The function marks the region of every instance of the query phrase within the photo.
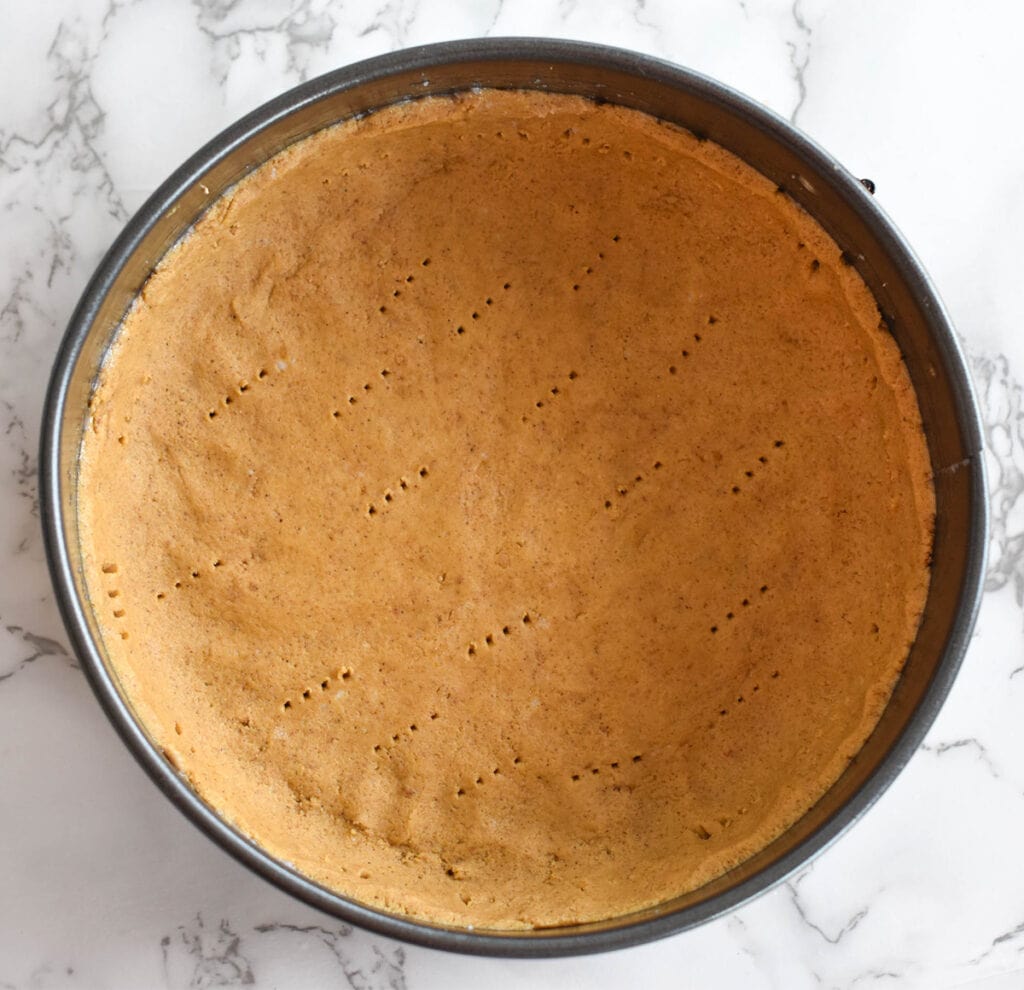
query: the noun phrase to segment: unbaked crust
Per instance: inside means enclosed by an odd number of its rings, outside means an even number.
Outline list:
[[[492,91],[406,103],[317,134],[279,155],[220,200],[157,268],[119,333],[99,379],[83,448],[79,507],[88,585],[110,658],[145,728],[209,804],[272,853],[314,879],[366,903],[431,921],[497,928],[544,926],[612,917],[697,887],[766,846],[836,781],[877,721],[912,643],[927,590],[934,505],[925,440],[907,371],[866,287],[821,228],[767,180],[717,146],[636,112],[567,96]]]

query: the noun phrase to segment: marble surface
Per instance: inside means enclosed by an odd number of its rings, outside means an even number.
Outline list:
[[[286,988],[612,987],[809,988],[886,987],[1007,989],[1024,987],[1024,282],[1024,134],[1016,101],[1024,91],[1024,8],[1010,0],[861,0],[633,0],[446,0],[53,0],[33,4],[0,0],[0,600],[0,988],[252,986]],[[127,218],[176,164],[238,116],[303,79],[388,49],[459,37],[521,34],[573,37],[635,48],[703,71],[739,88],[797,123],[856,173],[876,180],[879,200],[915,246],[947,302],[965,343],[983,402],[994,514],[990,566],[980,620],[960,678],[925,744],[873,811],[810,867],[741,910],[691,933],[605,956],[542,963],[463,958],[400,945],[349,928],[288,898],[241,868],[190,826],[139,771],[101,714],[66,643],[46,574],[37,509],[37,441],[44,384],[63,328],[92,269]]]

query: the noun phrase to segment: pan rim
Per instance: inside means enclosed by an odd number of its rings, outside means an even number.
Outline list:
[[[40,511],[46,554],[58,605],[74,651],[105,713],[137,761],[166,796],[204,833],[253,871],[309,905],[375,933],[431,948],[477,955],[544,958],[607,951],[641,944],[693,928],[735,909],[777,885],[824,850],[876,801],[915,753],[950,690],[968,644],[981,599],[987,546],[988,511],[981,422],[965,361],[950,320],[927,274],[898,230],[858,182],[825,151],[778,116],[722,83],[665,61],[618,48],[563,40],[519,37],[444,42],[386,54],[327,73],[286,92],[232,124],[191,157],[158,188],[123,229],[99,265],[75,309],[59,349],[45,400],[40,445]],[[113,680],[92,637],[72,572],[72,555],[65,538],[60,461],[63,422],[72,375],[102,303],[122,269],[148,233],[182,195],[219,162],[263,130],[305,106],[390,75],[462,63],[505,61],[562,63],[641,76],[690,93],[776,138],[818,175],[828,175],[883,246],[913,294],[930,312],[932,338],[944,360],[956,406],[957,421],[970,455],[961,470],[971,471],[969,549],[956,617],[930,683],[901,734],[851,798],[809,836],[769,866],[740,883],[705,900],[664,915],[631,921],[629,914],[603,924],[600,930],[493,932],[448,928],[385,913],[334,893],[283,865],[219,816],[174,771],[145,734]]]

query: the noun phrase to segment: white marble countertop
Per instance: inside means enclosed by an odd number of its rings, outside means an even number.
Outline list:
[[[1024,92],[1024,9],[1012,0],[862,0],[594,0],[387,0],[53,0],[34,4],[0,0],[0,595],[0,988],[115,987],[350,987],[354,988],[559,987],[844,988],[863,985],[994,990],[1024,987],[1024,278],[1024,136],[1018,103]],[[109,727],[68,649],[46,574],[37,508],[37,442],[44,385],[60,336],[88,276],[129,215],[184,157],[240,115],[305,78],[391,48],[476,35],[551,35],[616,44],[676,61],[729,83],[792,119],[857,174],[875,179],[878,199],[915,246],[943,294],[965,343],[982,398],[990,460],[994,528],[988,585],[976,634],[957,684],[925,744],[871,812],[809,868],[732,915],[659,943],[597,957],[537,962],[465,958],[403,946],[347,927],[292,900],[239,866],[187,823],[144,776]]]

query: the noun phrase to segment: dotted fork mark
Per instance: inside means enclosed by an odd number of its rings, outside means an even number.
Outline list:
[[[617,772],[628,766],[641,763],[643,759],[643,753],[635,753],[629,759],[612,761],[606,764],[589,764],[580,770],[570,774],[570,779],[573,783],[600,776],[603,771],[607,776],[610,772],[615,777],[621,776]]]
[[[285,699],[281,706],[283,711],[287,712],[293,710],[297,704],[309,701],[317,691],[324,693],[328,691],[332,684],[348,682],[352,677],[352,668],[345,667],[338,670],[332,675],[325,677],[316,685],[304,688],[296,698],[295,705],[290,697]]]
[[[502,626],[499,631],[487,633],[479,643],[475,641],[468,644],[465,651],[467,656],[472,657],[482,654],[496,646],[503,641],[513,636],[516,631],[530,627],[537,616],[525,611],[519,619]]]
[[[765,595],[769,592],[769,588],[767,584],[762,584],[754,594],[744,598],[736,608],[727,612],[722,620],[713,624],[709,628],[709,632],[714,635],[718,633],[724,626],[733,621],[742,613],[742,611],[751,607],[758,597]]]
[[[252,386],[249,380],[243,379],[236,384],[233,390],[224,396],[218,405],[208,410],[207,417],[211,420],[216,419],[220,410],[230,407],[238,399],[250,392]],[[269,366],[263,366],[258,369],[255,375],[255,379],[260,382],[264,381],[269,377],[271,372]],[[287,362],[283,359],[277,359],[273,365],[273,370],[278,373],[287,369]]]
[[[374,391],[374,386],[372,381],[366,381],[352,393],[348,395],[344,405],[350,408],[358,405],[361,401],[369,398]],[[388,368],[381,368],[377,376],[385,383],[392,373]],[[342,417],[343,413],[341,408],[334,408],[331,413],[331,417],[336,420]]]
[[[606,259],[605,251],[599,251],[594,261],[588,264],[584,264],[571,286],[572,292],[580,292],[585,286],[589,277],[595,273],[595,266],[599,267]],[[617,244],[621,242],[621,235],[616,234],[611,237],[612,244]]]
[[[752,697],[760,693],[762,689],[760,681],[757,681],[736,696],[734,704],[738,706],[746,704],[747,696]],[[781,670],[775,669],[769,673],[769,680],[778,680],[781,676]],[[729,708],[724,706],[718,710],[718,716],[723,718],[729,715]],[[720,824],[728,824],[725,822],[720,822]]]
[[[534,403],[534,410],[541,410],[562,397],[566,393],[568,386],[564,385],[560,387],[556,384],[550,388],[545,396]],[[570,370],[566,376],[566,379],[570,385],[578,379],[579,375],[575,370]],[[527,413],[520,418],[523,423],[528,422],[531,414]]]
[[[455,337],[463,337],[472,326],[483,318],[493,306],[497,305],[497,294],[485,297],[482,304],[470,313],[469,319],[457,324],[453,329]],[[512,289],[512,283],[504,280],[499,293],[506,293]]]
[[[428,466],[421,466],[416,472],[411,481],[404,477],[400,478],[397,486],[387,488],[376,501],[369,504],[365,514],[370,518],[378,516],[389,509],[394,505],[397,498],[419,488],[421,482],[429,477],[430,473]]]
[[[535,624],[536,614],[526,611],[517,619],[504,625],[497,631],[485,634],[478,649],[477,643],[470,643],[466,648],[466,655],[473,657],[495,647],[503,640],[515,636],[517,629],[524,629]],[[411,742],[422,729],[440,718],[436,710],[431,712],[426,720],[419,722],[413,722],[393,732],[389,738],[373,746],[373,753],[379,756],[389,757],[391,753],[398,745]],[[516,766],[520,761],[517,756],[513,762]],[[500,768],[493,772],[500,773]]]
[[[121,597],[121,591],[117,588],[107,588],[106,595],[112,606],[112,617],[120,621],[126,617],[126,610],[123,605],[119,600]],[[118,574],[118,566],[114,563],[104,563],[101,567],[101,574],[111,576]],[[122,628],[119,632],[119,636],[123,640],[129,639],[129,632]]]
[[[744,471],[744,483],[737,482],[730,487],[731,494],[738,495],[742,493],[747,482],[751,482],[762,472],[769,462],[769,458],[767,454],[763,454],[758,457],[756,465],[753,465]],[[773,442],[773,449],[779,450],[785,446],[785,441],[778,439]]]
[[[174,590],[179,590],[186,586],[186,582],[189,578],[193,581],[197,581],[203,576],[203,572],[197,564],[190,569],[188,577],[184,581],[180,579],[175,581],[172,586]],[[224,567],[224,561],[218,557],[211,564],[211,569],[216,570]],[[159,601],[164,601],[167,597],[167,591],[156,592],[155,598]]]
[[[679,357],[684,361],[688,360],[704,342],[705,338],[702,333],[696,332],[692,334],[693,342],[688,344],[680,350]],[[668,371],[670,375],[674,375],[678,374],[680,367],[677,363],[669,364]],[[707,322],[709,326],[715,325],[718,321],[717,317],[710,315]]]
[[[641,472],[636,474],[628,483],[622,483],[617,486],[613,495],[605,499],[603,505],[606,510],[611,510],[617,502],[622,500],[643,483],[648,476]],[[660,471],[664,466],[663,461],[657,460],[651,464],[651,471]]]
[[[373,745],[373,753],[378,755],[383,754],[389,757],[392,751],[400,744],[412,742],[421,729],[421,724],[417,721],[413,721],[392,734],[385,742]],[[424,725],[428,725],[440,719],[438,712],[432,710],[424,721]]]
[[[391,310],[392,305],[400,304],[405,294],[416,280],[416,276],[410,272],[403,276],[399,276],[396,280],[396,287],[391,292],[387,300],[379,305],[377,311],[379,315],[387,315]],[[426,257],[420,263],[420,268],[425,269],[430,266],[430,258]]]
[[[456,799],[464,797],[474,789],[484,787],[489,782],[503,776],[508,776],[516,772],[522,765],[522,759],[517,754],[510,762],[505,764],[497,763],[486,772],[475,777],[472,783],[457,787],[455,794]]]

